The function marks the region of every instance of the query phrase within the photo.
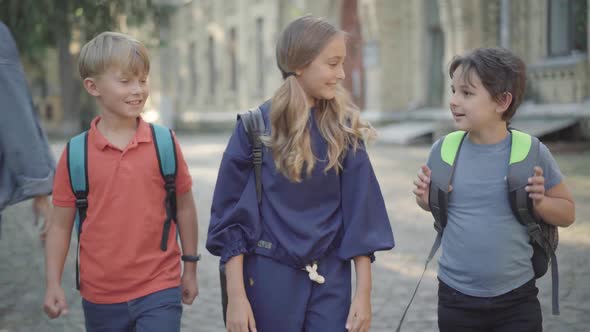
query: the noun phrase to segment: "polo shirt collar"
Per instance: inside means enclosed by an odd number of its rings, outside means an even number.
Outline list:
[[[108,140],[98,131],[97,126],[98,122],[102,119],[99,115],[92,120],[89,132],[89,136],[92,136],[92,140],[94,143],[95,147],[101,150],[105,149],[109,144]],[[152,142],[152,137],[151,130],[148,123],[144,121],[141,117],[138,117],[138,124],[135,135],[132,140],[138,143],[147,142]]]

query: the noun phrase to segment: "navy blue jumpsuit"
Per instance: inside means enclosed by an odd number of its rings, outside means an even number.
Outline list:
[[[263,192],[260,206],[257,202],[251,147],[243,125],[239,119],[223,156],[214,193],[206,247],[213,254],[221,257],[221,265],[234,256],[245,253],[244,278],[247,295],[253,310],[258,331],[344,331],[351,299],[351,258],[365,254],[374,260],[374,251],[392,249],[395,242],[380,188],[364,146],[360,145],[356,152],[349,150],[343,161],[343,170],[338,175],[333,168],[326,173],[327,157],[327,144],[318,129],[312,109],[309,123],[313,154],[318,159],[310,177],[304,176],[302,182],[294,183],[277,171],[270,149],[264,148],[261,179]],[[305,267],[316,262],[318,273],[326,279],[324,284],[311,281]],[[260,106],[267,127],[269,128],[270,101]]]

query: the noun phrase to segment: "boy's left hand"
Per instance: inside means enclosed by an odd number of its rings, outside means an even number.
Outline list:
[[[352,301],[345,328],[350,332],[368,332],[371,324],[371,317],[372,313],[371,309],[370,296],[360,296],[357,294]]]
[[[182,276],[182,283],[181,287],[182,293],[182,301],[184,304],[191,305],[198,294],[198,283],[197,279],[196,272],[191,272],[185,271]]]
[[[524,188],[529,194],[529,196],[533,201],[534,206],[538,206],[542,202],[545,197],[545,181],[542,168],[538,166],[534,166],[534,175],[528,179],[528,185]]]

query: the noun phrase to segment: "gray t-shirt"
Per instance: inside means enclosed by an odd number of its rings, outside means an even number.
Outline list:
[[[531,259],[533,252],[525,227],[521,225],[513,215],[509,202],[506,178],[510,153],[510,136],[496,144],[474,144],[467,135],[458,155],[454,178],[452,182],[453,190],[449,196],[448,221],[443,233],[442,242],[442,254],[439,260],[439,278],[449,286],[467,295],[481,297],[492,297],[506,293],[522,285],[534,277]],[[540,144],[540,166],[543,170],[546,190],[560,183],[563,177],[547,146]],[[430,168],[432,154],[427,162]],[[441,139],[434,144],[441,144]]]

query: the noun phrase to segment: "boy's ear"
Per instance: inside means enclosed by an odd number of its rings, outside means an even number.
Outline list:
[[[502,114],[508,109],[511,104],[513,97],[511,93],[509,92],[504,92],[502,96],[498,99],[497,104],[496,112]]]
[[[83,85],[87,92],[91,95],[95,97],[101,96],[100,95],[100,93],[96,84],[96,82],[94,78],[88,77],[83,80]]]

